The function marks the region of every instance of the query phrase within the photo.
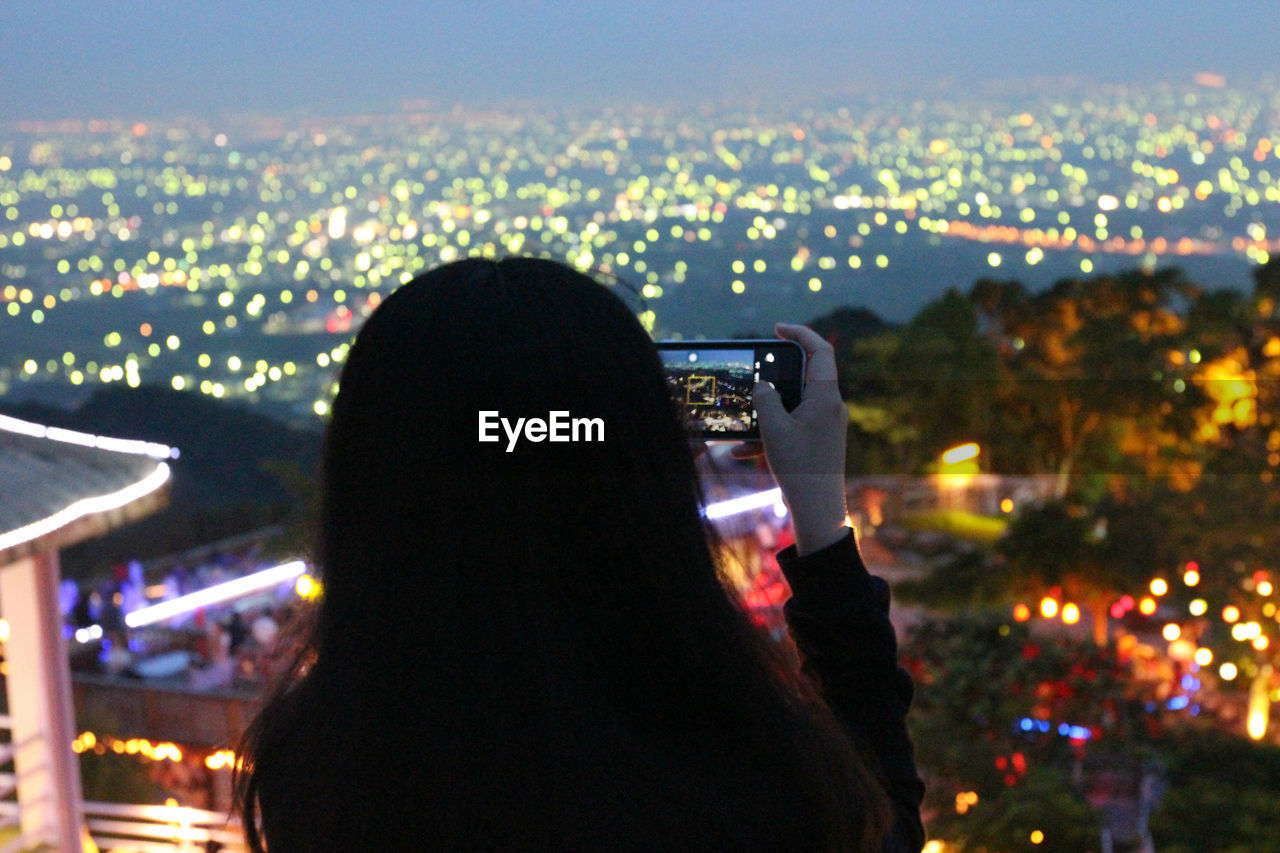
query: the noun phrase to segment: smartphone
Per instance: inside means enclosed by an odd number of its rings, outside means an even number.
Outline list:
[[[678,407],[690,436],[706,439],[737,440],[759,439],[759,431],[751,392],[757,381],[771,382],[780,394],[784,405],[789,411],[799,405],[804,384],[805,352],[795,341],[773,340],[667,341],[656,342],[672,396]]]

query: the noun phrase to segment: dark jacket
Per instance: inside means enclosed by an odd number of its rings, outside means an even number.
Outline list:
[[[895,825],[885,850],[919,852],[925,842],[920,810],[925,788],[916,770],[913,747],[904,720],[913,695],[913,685],[907,673],[897,664],[897,641],[889,615],[890,596],[888,583],[867,573],[851,530],[844,539],[814,554],[798,557],[794,545],[778,553],[778,562],[793,592],[785,607],[785,616],[794,640],[803,657],[805,672],[817,681],[829,705],[864,753],[878,760],[881,780],[891,799],[895,816]]]

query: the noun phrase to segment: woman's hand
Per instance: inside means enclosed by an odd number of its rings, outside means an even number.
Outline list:
[[[791,512],[798,553],[803,556],[831,545],[847,534],[844,472],[848,411],[839,391],[833,349],[827,341],[807,326],[777,323],[775,330],[778,337],[800,343],[807,355],[806,383],[800,405],[790,412],[786,411],[777,391],[767,383],[758,383],[753,392],[755,406],[766,459]]]

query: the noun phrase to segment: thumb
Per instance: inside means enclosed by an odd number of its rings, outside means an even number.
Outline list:
[[[776,424],[786,417],[787,413],[778,392],[769,383],[761,381],[756,383],[753,390],[753,403],[758,415],[758,419],[761,423]]]

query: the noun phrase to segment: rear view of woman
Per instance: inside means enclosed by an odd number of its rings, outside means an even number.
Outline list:
[[[846,422],[829,345],[804,327],[778,327],[809,352],[809,382],[802,405],[789,414],[767,386],[756,393],[766,455],[791,509],[798,545],[779,555],[794,594],[786,615],[812,681],[782,666],[720,583],[708,543],[692,456],[668,394],[657,352],[632,313],[604,285],[553,261],[513,258],[459,261],[427,272],[388,297],[362,328],[344,366],[327,436],[318,554],[324,590],[307,656],[249,731],[237,786],[252,848],[262,851],[447,850],[919,850],[921,787],[904,725],[912,684],[898,668],[886,586],[866,573],[844,520],[843,463]],[[548,418],[552,411],[603,422],[603,441],[480,441],[479,418]]]

